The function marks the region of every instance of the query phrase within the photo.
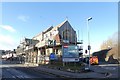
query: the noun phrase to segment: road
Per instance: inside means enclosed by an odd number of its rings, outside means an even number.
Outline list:
[[[0,65],[0,69],[2,69],[2,78],[3,80],[16,79],[16,80],[20,79],[24,79],[29,78],[31,80],[33,80],[37,78],[40,78],[40,80],[44,79],[43,80],[46,78],[47,80],[47,78],[51,79],[54,78],[58,78],[54,75],[49,74],[42,72],[38,71],[34,71],[34,68],[33,70],[34,67],[25,67],[21,64],[15,64],[11,63],[8,61],[2,61],[2,64]]]
[[[2,78],[6,80],[7,78],[8,80],[12,78],[12,79],[16,79],[16,80],[20,79],[24,79],[29,78],[30,80],[34,80],[34,79],[36,80],[36,78],[42,80],[43,78],[43,80],[47,79],[48,80],[48,78],[53,80],[53,79],[56,80],[56,78],[58,79],[57,80],[61,78],[58,78],[59,77],[52,74],[50,74],[50,72],[52,73],[56,71],[52,71],[48,70],[49,73],[44,72],[43,68],[42,70],[37,69],[37,72],[35,69],[39,67],[35,66],[30,66],[28,67],[22,64],[14,64],[13,62],[5,61],[1,62],[4,63],[0,65],[0,69],[2,69]],[[77,78],[74,76],[77,76],[79,78],[87,78],[85,77],[90,78],[115,78],[115,79],[119,77],[119,73],[118,73],[120,69],[120,66],[119,66],[115,64],[102,64],[98,65],[91,65],[91,68],[93,72],[87,73],[73,73],[73,74],[71,73],[66,75],[73,75],[69,77],[73,77]],[[59,72],[61,76],[62,73],[60,73],[59,69],[57,73]],[[55,72],[54,74],[56,74]],[[65,76],[65,73],[64,74]]]
[[[91,66],[92,70],[94,70],[96,72],[101,73],[106,75],[106,79],[107,77],[112,78],[119,78],[120,74],[119,75],[120,65],[118,64],[101,64],[99,65]]]
[[[120,77],[119,70],[120,72],[120,64],[106,64],[102,65],[99,65],[100,67],[106,70],[110,73],[111,73],[111,76],[109,77],[113,78],[117,78]]]

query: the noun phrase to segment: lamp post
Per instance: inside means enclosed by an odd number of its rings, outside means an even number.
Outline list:
[[[90,48],[91,50],[90,41],[90,35],[89,28],[89,24],[88,26],[90,19],[91,21],[92,17],[88,17],[90,18],[87,18],[87,26],[88,38],[88,44],[89,56],[89,70],[90,68]]]

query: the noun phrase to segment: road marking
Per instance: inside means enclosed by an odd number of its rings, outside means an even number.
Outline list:
[[[24,76],[20,75],[16,76],[19,78],[26,78]]]
[[[120,64],[100,64],[102,65],[97,65],[100,66],[120,66]]]
[[[106,66],[102,66],[100,67],[108,70],[116,70],[118,68],[114,67]]]
[[[104,76],[109,77],[113,75],[111,73],[107,73],[109,74]]]
[[[17,78],[14,76],[12,76],[12,78]]]

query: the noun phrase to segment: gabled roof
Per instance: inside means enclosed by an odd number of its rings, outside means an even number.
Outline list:
[[[50,27],[44,31],[42,32],[45,33],[46,33],[53,29],[53,26]]]
[[[67,22],[68,22],[67,18],[66,20],[59,24],[54,27],[52,26],[46,30],[44,31],[43,31],[37,35],[32,38],[34,38],[42,34],[43,33],[53,30],[57,30],[57,28],[59,28]]]
[[[56,30],[56,29],[61,27],[61,26],[67,22],[69,21],[67,20],[64,21],[53,28],[52,30]]]

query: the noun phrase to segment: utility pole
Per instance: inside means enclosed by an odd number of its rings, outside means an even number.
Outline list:
[[[90,68],[90,48],[91,50],[90,41],[90,35],[88,22],[92,19],[92,17],[88,17],[90,18],[87,18],[87,26],[88,38],[88,44],[89,56],[89,70]]]

